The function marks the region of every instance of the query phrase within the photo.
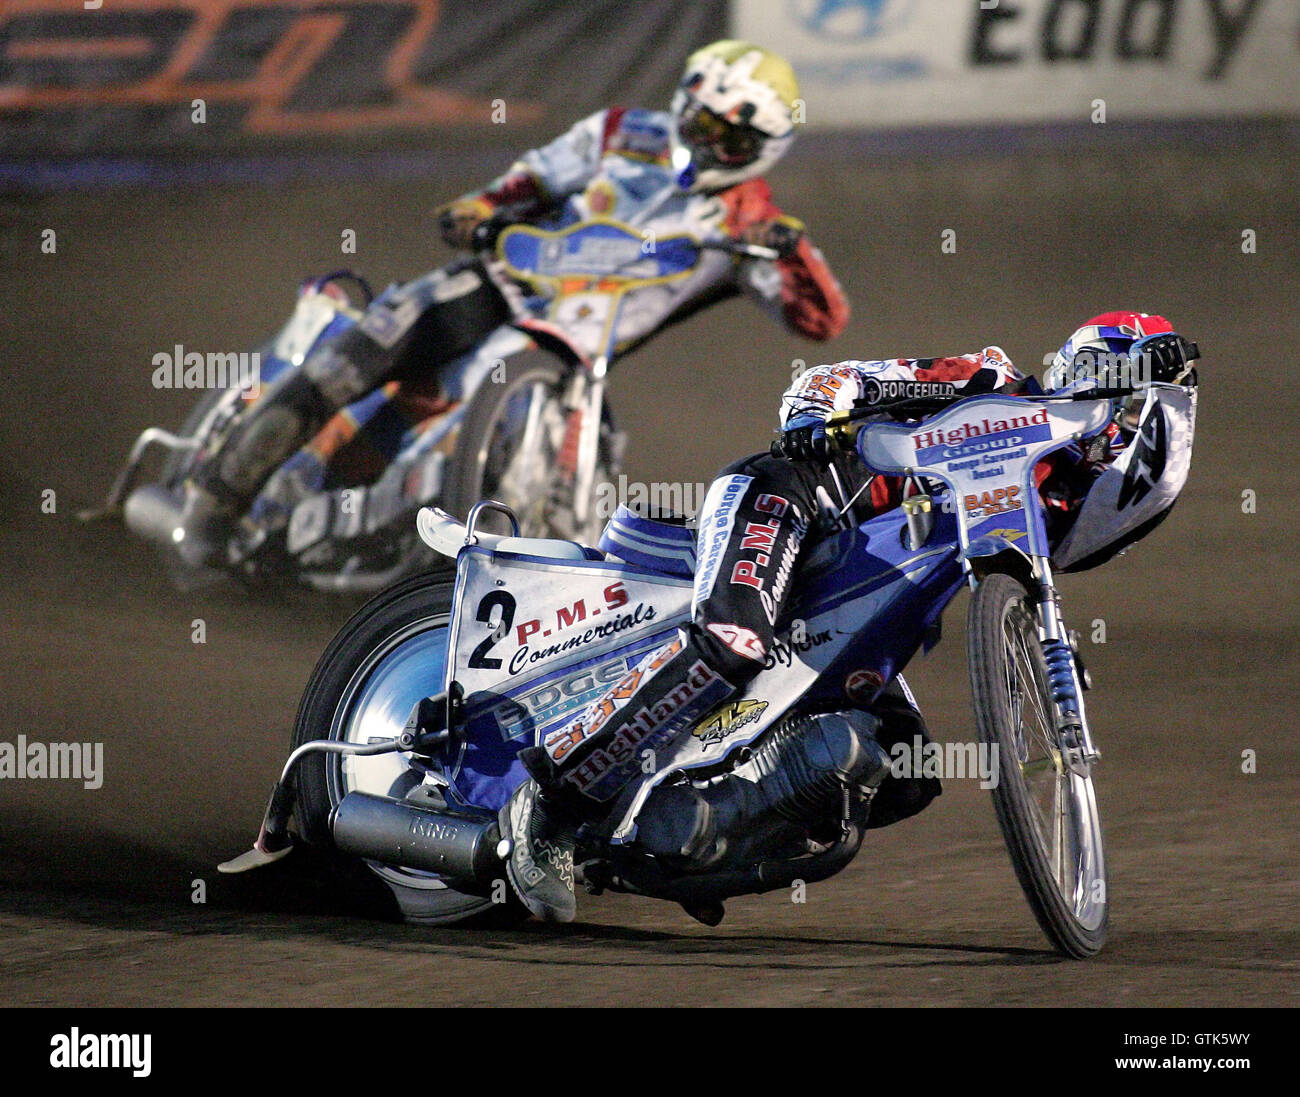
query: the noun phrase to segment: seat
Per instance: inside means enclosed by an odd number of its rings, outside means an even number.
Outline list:
[[[640,514],[621,503],[609,521],[597,545],[605,553],[633,565],[680,578],[692,579],[696,566],[696,539],[694,531],[686,527],[685,520],[666,521]]]

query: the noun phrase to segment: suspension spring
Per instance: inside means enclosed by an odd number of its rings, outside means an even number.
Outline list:
[[[1042,642],[1042,648],[1047,666],[1048,677],[1053,701],[1062,713],[1079,713],[1080,707],[1076,690],[1074,670],[1074,657],[1068,645],[1064,641],[1057,639],[1047,639]]]

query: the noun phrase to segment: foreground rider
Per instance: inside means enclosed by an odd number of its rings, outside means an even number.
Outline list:
[[[792,461],[768,454],[754,455],[728,467],[713,484],[699,515],[693,621],[569,725],[518,756],[531,776],[502,810],[502,831],[514,841],[507,867],[512,884],[529,910],[545,920],[567,921],[574,918],[573,855],[576,826],[603,818],[618,792],[637,775],[644,750],[659,751],[737,690],[761,670],[801,563],[810,547],[831,530],[817,489],[833,499],[863,491],[854,507],[860,521],[899,504],[903,485],[895,478],[871,477],[855,456],[831,457],[823,424],[833,410],[852,408],[868,381],[950,381],[961,394],[1041,391],[995,346],[951,358],[843,362],[811,369],[797,379],[782,400],[783,450]],[[1071,571],[1097,565],[1150,531],[1170,510],[1188,474],[1195,404],[1156,399],[1139,422],[1122,407],[1107,432],[1084,447],[1071,446],[1050,455],[1036,470],[1057,567]],[[1044,379],[1049,391],[1097,383],[1109,363],[1144,363],[1150,380],[1196,383],[1189,363],[1197,352],[1160,316],[1118,311],[1093,318],[1066,341]],[[874,797],[868,826],[884,825],[920,811],[939,792],[937,779],[902,779],[890,775]],[[897,678],[869,709],[880,721],[874,736],[883,748],[923,733],[925,724]]]
[[[849,307],[837,282],[800,223],[777,208],[763,176],[786,154],[793,140],[798,88],[792,68],[780,57],[751,43],[721,40],[691,55],[669,112],[612,108],[595,113],[543,148],[529,151],[488,187],[454,201],[442,210],[442,235],[453,247],[470,248],[478,226],[490,218],[558,225],[599,217],[612,218],[640,229],[649,241],[688,233],[699,240],[732,239],[773,249],[780,257],[775,262],[704,251],[695,272],[681,282],[638,287],[624,302],[616,335],[621,350],[705,305],[740,292],[753,297],[797,334],[823,341],[844,331]],[[510,316],[500,296],[481,276],[478,259],[466,259],[456,269],[438,270],[379,298],[356,327],[323,344],[303,365],[276,382],[234,427],[217,452],[204,458],[188,485],[179,551],[195,565],[219,559],[236,524],[276,468],[319,431],[334,413],[388,380],[427,376],[477,344]]]

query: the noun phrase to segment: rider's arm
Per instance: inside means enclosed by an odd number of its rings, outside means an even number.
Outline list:
[[[1123,420],[1111,426],[1104,438],[1079,451],[1072,447],[1055,455],[1041,486],[1049,508],[1049,533],[1055,546],[1052,557],[1055,567],[1076,572],[1099,565],[1148,534],[1169,514],[1189,474],[1195,424],[1196,394],[1193,376],[1191,385],[1151,387],[1140,402],[1130,431]]]
[[[777,313],[790,330],[821,342],[841,334],[851,314],[847,298],[819,250],[810,242],[800,221],[784,214],[772,200],[770,188],[764,180],[754,179],[731,188],[719,194],[727,210],[725,226],[729,234],[752,243],[772,243],[768,236],[778,237],[783,245],[777,249],[788,253],[773,262],[751,261],[742,262],[741,279],[743,287]],[[774,268],[776,279],[769,275]]]
[[[852,360],[815,367],[799,375],[783,396],[781,413],[783,429],[791,430],[821,422],[835,410],[849,409],[865,394],[865,382],[872,378],[883,381],[950,381],[959,391],[971,394],[996,391],[1017,385],[1026,379],[999,347],[989,346],[980,351],[952,357],[861,361]]]
[[[606,143],[624,113],[621,107],[592,113],[547,145],[526,152],[502,175],[480,190],[467,193],[450,204],[453,209],[458,207],[482,220],[501,212],[512,219],[525,220],[539,216],[560,204],[566,197],[583,189],[598,170]]]

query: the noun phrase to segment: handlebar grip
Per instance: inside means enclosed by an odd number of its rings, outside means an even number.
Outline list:
[[[770,451],[773,456],[794,462],[806,462],[818,464],[829,464],[833,459],[837,450],[837,445],[829,432],[814,434],[811,427],[806,427],[787,432],[771,443]]]
[[[471,236],[471,249],[477,252],[491,251],[495,246],[498,238],[503,231],[513,223],[512,219],[499,213],[480,222],[473,230]]]

